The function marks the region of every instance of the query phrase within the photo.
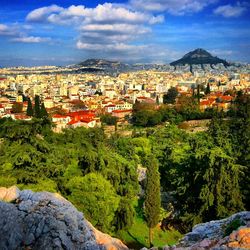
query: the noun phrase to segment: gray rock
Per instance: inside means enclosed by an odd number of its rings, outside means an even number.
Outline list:
[[[29,190],[23,191],[19,191],[16,187],[9,190],[1,189],[4,193],[10,196],[13,203],[0,202],[0,250],[28,249],[47,250],[51,249],[86,250],[97,250],[113,248],[119,250],[128,249],[122,242],[98,231],[84,218],[82,213],[78,212],[75,207],[61,196],[45,192],[35,193]]]
[[[248,226],[250,221],[250,212],[244,211],[235,214],[227,218],[221,220],[213,221],[196,225],[190,233],[186,234],[184,238],[180,242],[177,247],[176,250],[182,249],[191,250],[214,249],[212,250],[233,249],[223,245],[228,243],[229,237],[225,237],[225,230],[230,223],[236,219],[240,220],[242,224]]]

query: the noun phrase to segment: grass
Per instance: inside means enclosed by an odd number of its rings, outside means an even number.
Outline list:
[[[149,247],[148,234],[148,229],[146,224],[142,218],[138,216],[135,218],[134,225],[127,231],[121,231],[117,237],[118,237],[131,249],[136,249],[134,250],[140,249],[143,247]],[[156,227],[153,232],[153,245],[158,247],[162,247],[168,245],[173,245],[180,239],[182,235],[177,231],[174,230],[170,231],[163,231],[160,227]]]

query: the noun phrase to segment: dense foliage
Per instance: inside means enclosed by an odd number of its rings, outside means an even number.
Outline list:
[[[152,229],[159,223],[160,217],[161,200],[160,195],[160,176],[158,170],[158,165],[156,159],[152,156],[148,159],[147,164],[147,177],[146,181],[145,198],[145,216],[148,228],[149,228],[149,244],[151,247],[152,243]]]
[[[169,198],[167,202],[173,208],[170,223],[178,221],[182,226],[184,230],[189,230],[192,225],[213,219],[222,218],[243,209],[249,209],[250,143],[250,131],[249,98],[243,95],[238,95],[229,118],[225,118],[218,112],[211,113],[212,119],[207,131],[195,133],[188,133],[174,125],[184,118],[182,111],[165,106],[158,108],[145,104],[135,103],[133,120],[143,126],[150,126],[155,125],[158,118],[150,116],[156,112],[164,120],[170,123],[166,126],[146,128],[142,129],[143,133],[133,133],[133,137],[121,137],[118,132],[107,138],[102,128],[89,129],[81,128],[64,130],[61,134],[52,133],[51,124],[47,118],[34,118],[30,121],[15,121],[5,118],[0,120],[0,186],[6,186],[17,185],[21,188],[28,188],[38,191],[45,190],[53,192],[59,192],[76,205],[95,226],[106,232],[117,232],[121,230],[129,230],[133,223],[136,213],[134,205],[139,197],[147,201],[139,207],[147,222],[149,227],[154,227],[159,221],[159,196],[152,196],[152,191],[156,194],[159,190],[157,169],[159,165],[161,190],[168,193]],[[138,166],[148,168],[148,184],[141,182],[142,188],[146,189],[146,197],[139,193],[139,184],[137,170]],[[152,198],[152,204],[157,205],[151,212],[147,206]],[[35,115],[38,108],[34,107]],[[191,100],[191,105],[196,105]]]

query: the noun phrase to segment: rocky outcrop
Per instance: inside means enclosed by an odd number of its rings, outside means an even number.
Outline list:
[[[233,215],[227,218],[222,220],[212,221],[205,223],[196,225],[191,232],[185,235],[185,236],[176,247],[166,247],[165,250],[175,249],[176,250],[204,250],[211,249],[215,250],[244,249],[250,249],[250,212],[245,211]]]
[[[82,249],[87,250],[99,250],[103,249],[112,250],[122,250],[129,249],[119,240],[111,237],[95,229],[71,203],[59,195],[46,192],[41,192],[35,193],[29,190],[21,191],[15,187],[11,187],[10,189],[0,188],[0,216],[0,250],[25,249],[36,249],[40,250],[61,249],[78,250]]]
[[[239,248],[250,249],[250,227],[244,227],[230,234],[229,240],[228,247],[235,248]]]

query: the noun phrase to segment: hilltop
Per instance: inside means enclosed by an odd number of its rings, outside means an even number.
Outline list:
[[[207,64],[214,65],[222,63],[225,67],[230,66],[230,64],[226,61],[215,56],[212,56],[210,53],[203,49],[199,48],[186,54],[180,59],[169,64],[175,66],[176,66],[189,64],[187,65],[197,65],[202,64],[200,65]]]

